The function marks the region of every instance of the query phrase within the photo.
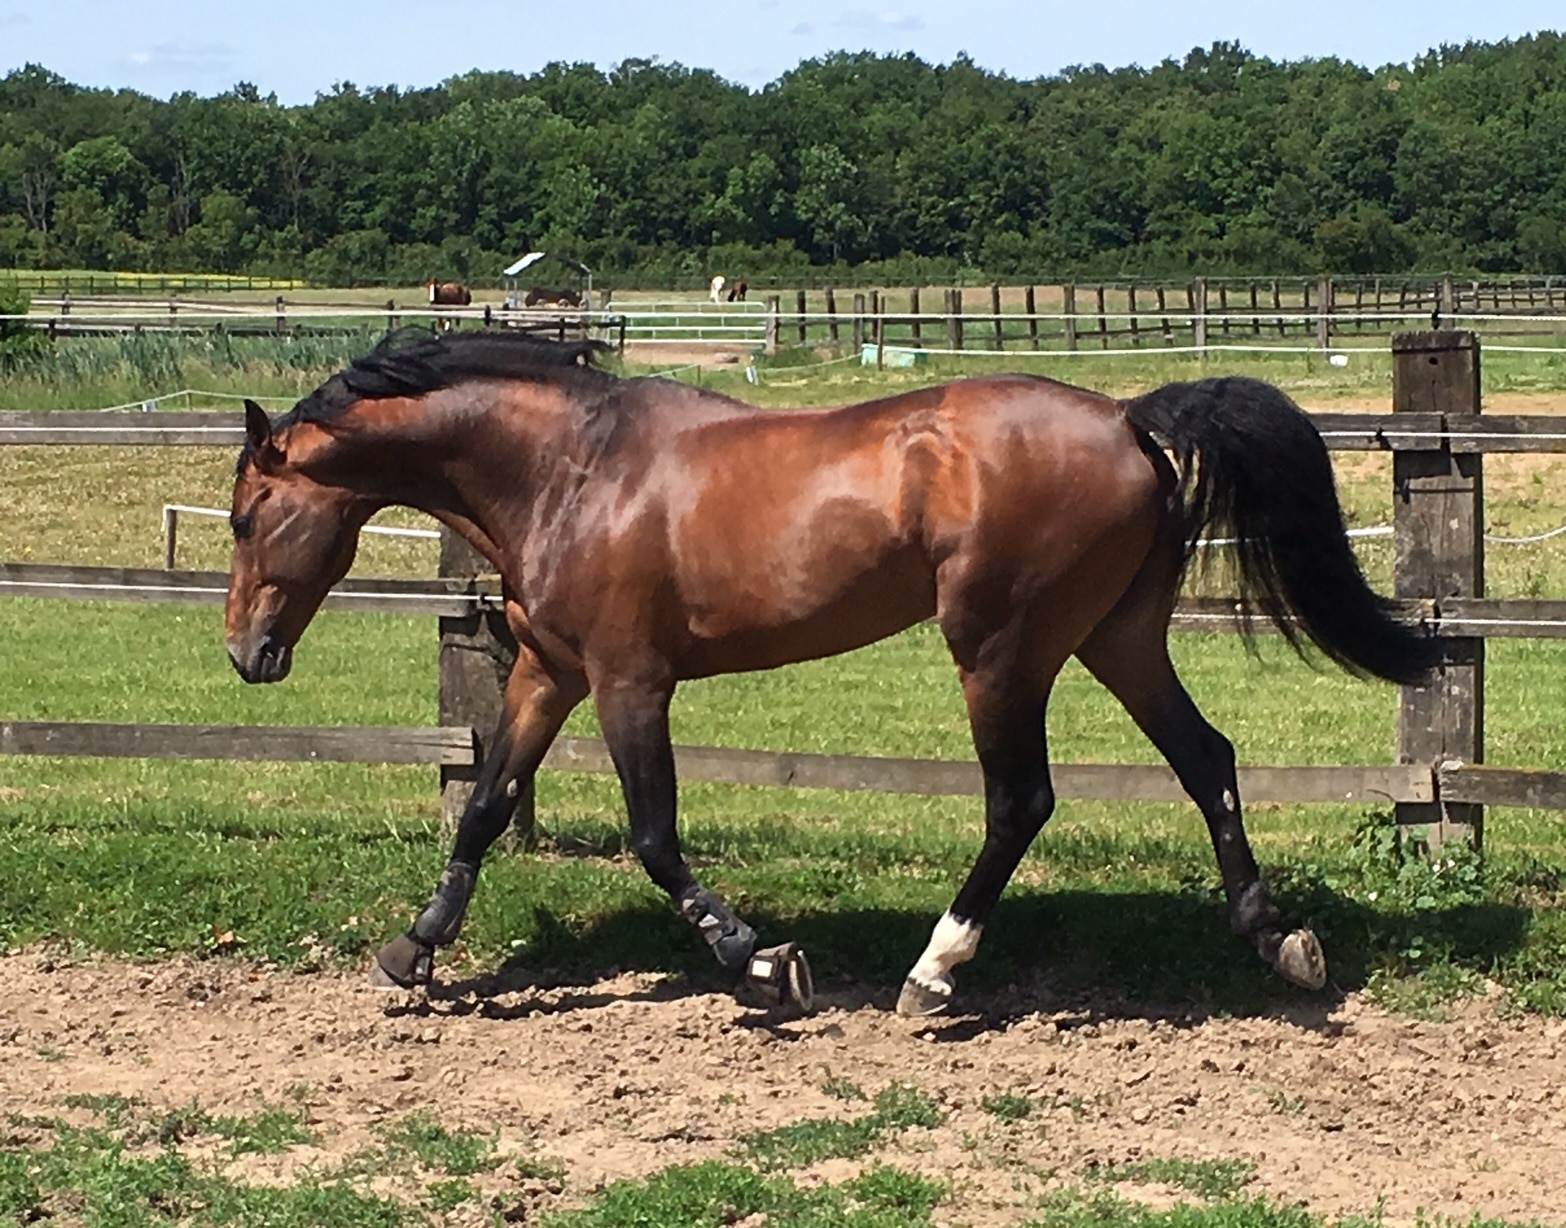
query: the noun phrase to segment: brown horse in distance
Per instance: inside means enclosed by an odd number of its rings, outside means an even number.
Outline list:
[[[852,650],[934,616],[956,663],[984,783],[985,840],[973,868],[904,983],[899,1010],[924,1015],[948,1005],[956,965],[972,957],[997,898],[1053,808],[1044,714],[1056,674],[1073,654],[1114,693],[1172,766],[1209,825],[1234,929],[1289,982],[1319,988],[1327,975],[1320,945],[1308,929],[1288,930],[1268,896],[1244,833],[1232,744],[1202,717],[1173,670],[1165,638],[1192,543],[1209,531],[1232,537],[1243,596],[1294,642],[1302,634],[1347,669],[1402,681],[1419,677],[1440,660],[1440,647],[1367,586],[1346,540],[1326,449],[1310,421],[1276,388],[1242,377],[1179,383],[1124,401],[1038,377],[981,376],[833,409],[765,411],[677,381],[618,377],[592,367],[593,343],[553,344],[487,332],[383,345],[330,379],[277,422],[247,402],[247,437],[232,496],[234,547],[225,621],[229,655],[245,681],[278,681],[288,672],[294,647],[330,587],[348,572],[362,525],[391,504],[423,509],[467,539],[501,574],[507,622],[520,645],[501,724],[433,896],[409,929],[377,954],[380,972],[402,986],[429,980],[435,948],[455,941],[483,858],[572,708],[591,695],[625,794],[633,850],[727,968],[746,968],[757,935],[691,873],[680,852],[668,710],[680,680],[775,666]]]
[[[434,306],[469,306],[472,301],[471,291],[465,284],[453,282],[439,282],[432,278],[427,283],[430,304]]]

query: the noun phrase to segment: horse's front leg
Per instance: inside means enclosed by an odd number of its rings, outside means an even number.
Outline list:
[[[533,651],[522,645],[509,678],[500,727],[458,825],[453,851],[431,898],[409,929],[382,948],[376,957],[377,982],[406,987],[427,983],[431,979],[434,949],[456,941],[483,856],[512,819],[521,791],[527,786],[568,714],[586,696],[586,681],[579,675],[553,673]]]
[[[745,969],[755,947],[756,935],[719,897],[696,880],[683,859],[676,824],[677,789],[667,710],[673,691],[673,682],[644,683],[612,678],[594,682],[593,692],[599,720],[624,793],[629,819],[631,845],[651,879],[670,896],[686,920],[697,928],[722,966],[737,973]]]

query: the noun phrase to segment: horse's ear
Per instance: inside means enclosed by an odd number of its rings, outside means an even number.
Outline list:
[[[272,424],[265,410],[255,400],[247,399],[244,402],[247,449],[260,461],[275,457],[278,451],[273,443]]]

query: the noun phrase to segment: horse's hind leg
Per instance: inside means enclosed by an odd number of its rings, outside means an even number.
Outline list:
[[[376,966],[387,982],[406,987],[429,982],[435,948],[456,941],[484,854],[511,821],[522,788],[530,781],[568,714],[586,695],[585,678],[552,672],[535,653],[523,645],[508,680],[501,725],[458,824],[453,852],[432,896],[409,930],[386,944],[376,956]]]
[[[1076,653],[1080,660],[1117,698],[1166,759],[1205,817],[1221,873],[1234,932],[1252,943],[1260,955],[1291,983],[1317,990],[1325,983],[1326,965],[1318,940],[1308,928],[1287,934],[1261,880],[1243,825],[1232,743],[1204,718],[1177,677],[1167,650],[1168,602],[1155,599],[1123,606],[1102,623]]]
[[[974,956],[986,921],[1029,845],[1052,813],[1055,801],[1046,752],[1044,714],[1053,670],[1020,669],[1015,653],[1007,650],[1004,637],[998,637],[970,658],[953,643],[985,787],[985,841],[972,869],[947,912],[938,921],[926,949],[907,976],[896,1008],[901,1015],[922,1016],[941,1012],[949,1005],[954,988],[952,968]]]

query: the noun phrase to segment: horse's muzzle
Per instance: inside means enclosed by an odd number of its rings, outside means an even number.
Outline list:
[[[249,646],[230,640],[227,646],[230,659],[241,678],[248,683],[270,683],[282,681],[290,672],[292,656],[291,646],[284,644],[270,636],[264,636]]]

